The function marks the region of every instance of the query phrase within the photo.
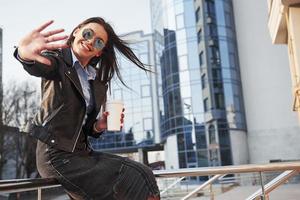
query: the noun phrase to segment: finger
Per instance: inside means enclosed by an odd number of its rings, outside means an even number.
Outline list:
[[[107,124],[105,122],[101,122],[99,125],[99,128],[102,129],[106,129],[107,128]]]
[[[62,48],[68,48],[70,46],[68,44],[64,43],[60,45],[62,45],[60,48],[64,49]]]
[[[68,46],[68,45],[64,43],[62,44],[57,43],[57,44],[52,43],[48,43],[45,45],[45,49],[51,50],[56,49],[63,48],[67,48]]]
[[[43,24],[34,31],[40,32],[46,28],[54,22],[55,21],[51,20]]]
[[[40,33],[45,37],[46,37],[54,35],[59,33],[64,32],[64,29],[56,29],[56,30],[45,32],[47,33]]]
[[[107,112],[103,112],[102,115],[102,117],[108,118],[106,117],[110,114]]]
[[[46,65],[51,66],[51,61],[48,59],[42,56],[38,55],[37,55],[35,59],[37,61]]]
[[[67,35],[63,35],[61,36],[56,36],[48,37],[44,40],[47,40],[44,42],[48,43],[46,42],[52,42],[64,40],[69,37]]]

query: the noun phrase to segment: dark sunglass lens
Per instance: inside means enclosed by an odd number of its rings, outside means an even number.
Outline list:
[[[95,48],[99,50],[102,50],[104,47],[105,46],[103,41],[100,39],[96,39],[94,45]]]
[[[84,29],[82,33],[82,37],[87,40],[92,38],[93,36],[93,31],[89,29]]]

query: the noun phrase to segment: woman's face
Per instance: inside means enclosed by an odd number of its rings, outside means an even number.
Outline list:
[[[103,50],[103,48],[107,42],[108,38],[107,32],[105,30],[102,25],[95,23],[89,23],[75,30],[73,34],[74,38],[74,40],[72,44],[72,48],[74,53],[80,62],[85,65],[89,62],[90,59],[96,56],[100,56]]]

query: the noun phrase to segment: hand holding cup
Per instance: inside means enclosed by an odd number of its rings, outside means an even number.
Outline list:
[[[119,131],[123,128],[124,118],[125,117],[124,113],[125,109],[123,107],[123,103],[119,101],[115,102],[109,101],[106,105],[106,111],[102,113],[102,115],[100,119],[95,123],[95,126],[96,132],[100,132],[106,129],[109,131]]]

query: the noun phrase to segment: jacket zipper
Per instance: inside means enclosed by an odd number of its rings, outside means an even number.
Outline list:
[[[64,104],[60,105],[56,110],[55,108],[55,111],[50,114],[52,115],[49,115],[43,123],[42,126],[44,126],[56,116],[59,111],[63,108]]]
[[[76,145],[80,135],[80,131],[81,132],[84,119],[86,111],[86,106],[85,106],[83,118],[81,120],[81,125],[79,131],[78,133],[77,131],[77,136],[74,144],[72,150],[73,153],[75,150]],[[64,74],[72,81],[74,85],[77,89],[81,95],[82,97],[83,98],[84,98],[81,93],[80,90],[74,82],[74,80],[66,73]]]
[[[81,125],[78,134],[77,132],[77,137],[73,146],[72,151],[73,153],[75,150],[75,148],[80,135],[80,133],[82,129],[84,119],[85,115],[84,113]]]

